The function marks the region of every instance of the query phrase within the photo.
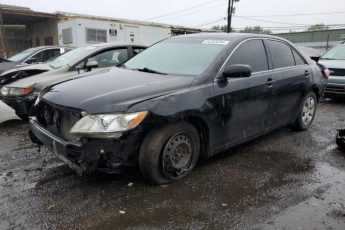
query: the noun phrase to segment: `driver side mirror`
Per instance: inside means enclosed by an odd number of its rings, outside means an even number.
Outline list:
[[[89,59],[86,64],[85,67],[85,68],[87,71],[91,71],[93,68],[97,68],[98,66],[98,62],[96,60],[90,59]]]
[[[225,68],[222,74],[222,76],[224,79],[231,78],[244,78],[249,77],[251,76],[252,70],[250,66],[249,65],[235,64],[236,65],[232,65],[225,67]]]
[[[38,63],[36,58],[31,58],[29,59],[24,63],[29,64],[33,64]]]

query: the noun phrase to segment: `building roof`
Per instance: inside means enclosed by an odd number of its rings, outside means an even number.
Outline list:
[[[21,24],[26,25],[35,22],[37,22],[48,19],[53,19],[57,20],[57,15],[55,14],[40,12],[34,11],[29,8],[25,7],[15,6],[10,5],[0,4],[0,11],[2,15],[3,19],[3,23],[6,24],[12,25]]]
[[[207,31],[201,29],[182,26],[160,23],[143,21],[127,19],[116,18],[112,17],[106,17],[91,15],[73,13],[60,11],[55,12],[61,20],[66,20],[72,18],[77,18],[86,19],[97,20],[115,22],[131,24],[147,26],[152,26],[156,27],[169,28],[176,31],[181,30],[185,31],[198,32]]]

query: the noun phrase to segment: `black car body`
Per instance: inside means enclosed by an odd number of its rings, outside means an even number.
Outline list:
[[[30,48],[19,53],[11,57],[5,62],[0,62],[0,86],[12,82],[14,78],[19,80],[19,76],[15,77],[14,76],[15,71],[10,71],[16,68],[21,68],[30,65],[38,63],[42,63],[47,61],[63,53],[71,50],[72,48],[56,46],[39,46],[41,47]],[[28,76],[39,73],[44,72],[39,69],[36,71],[27,71],[26,74]]]
[[[292,44],[277,37],[251,34],[217,34],[189,35],[171,38],[154,45],[127,62],[122,69],[114,68],[105,72],[85,78],[76,79],[52,86],[43,93],[36,102],[30,122],[32,140],[36,143],[43,144],[80,173],[98,170],[109,172],[120,172],[122,167],[138,163],[144,176],[155,183],[166,183],[180,178],[191,172],[199,157],[208,157],[285,125],[294,124],[301,130],[307,129],[314,118],[317,100],[322,96],[326,81],[322,76],[320,68],[310,58],[300,54]],[[103,133],[102,128],[121,131]],[[99,130],[88,133],[84,130]]]
[[[119,44],[103,43],[77,48],[70,52],[60,56],[45,63],[25,67],[13,70],[11,72],[17,72],[16,76],[26,75],[23,78],[14,80],[13,82],[2,87],[0,91],[0,98],[8,105],[13,108],[18,116],[24,120],[28,120],[28,115],[33,104],[38,95],[43,89],[51,84],[55,84],[59,82],[78,77],[85,72],[87,76],[92,72],[121,64],[146,48],[146,46],[130,44]],[[26,76],[35,72],[44,72],[30,77]],[[93,63],[93,66],[88,66],[88,63]],[[12,90],[21,92],[15,92],[11,93]]]

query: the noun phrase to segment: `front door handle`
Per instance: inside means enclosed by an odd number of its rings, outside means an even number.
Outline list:
[[[275,81],[271,78],[269,78],[266,83],[270,88],[274,83]]]
[[[307,70],[306,69],[304,74],[305,76],[309,76],[310,74],[311,73]]]

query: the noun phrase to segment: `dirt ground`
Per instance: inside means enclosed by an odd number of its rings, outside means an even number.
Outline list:
[[[341,152],[335,144],[336,129],[345,127],[345,103],[327,101],[319,105],[316,120],[308,131],[298,133],[286,127],[200,163],[192,175],[180,182],[166,186],[152,186],[146,183],[137,168],[129,169],[122,175],[105,175],[99,174],[86,177],[79,177],[65,165],[46,150],[37,151],[37,147],[31,144],[27,135],[27,124],[18,121],[8,122],[0,125],[0,229],[341,229],[345,229],[345,153]]]

